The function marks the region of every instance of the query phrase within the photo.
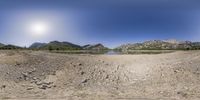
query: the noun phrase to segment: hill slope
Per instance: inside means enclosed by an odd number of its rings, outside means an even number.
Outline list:
[[[33,49],[35,49],[33,48],[38,49],[46,45],[46,43],[42,43],[36,42],[34,43],[28,48]]]
[[[92,50],[104,50],[109,49],[103,45],[99,43],[97,44],[92,45],[90,44],[83,46],[83,49]]]
[[[176,49],[183,50],[198,49],[200,49],[200,42],[183,41],[179,41],[173,40],[174,41],[169,40],[153,40],[149,41],[146,41],[142,43],[141,43],[128,44],[122,45],[116,48],[116,49],[127,50],[178,50]]]
[[[0,48],[1,49],[21,49],[23,48],[18,46],[12,45],[5,45],[1,47]]]
[[[1,43],[0,42],[0,47],[3,47],[5,45]]]
[[[53,41],[46,44],[47,43],[36,43],[32,44],[29,48],[34,49],[44,49],[59,50],[77,50],[82,49],[81,46],[68,42],[61,42],[57,41]]]

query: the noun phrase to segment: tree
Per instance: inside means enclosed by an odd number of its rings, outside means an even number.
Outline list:
[[[52,46],[49,46],[48,49],[50,51],[54,50],[53,49]]]

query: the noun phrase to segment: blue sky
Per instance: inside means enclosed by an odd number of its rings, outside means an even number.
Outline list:
[[[181,40],[200,41],[200,9],[198,6],[200,3],[198,1],[184,0],[186,1],[177,0],[176,2],[173,0],[128,0],[100,0],[102,1],[88,0],[86,1],[80,0],[14,0],[0,0],[0,42],[7,44],[14,44],[22,46],[28,46],[34,42],[47,42],[55,40],[62,41],[67,41],[78,44],[82,45],[87,44],[102,43],[109,47],[115,47],[125,43],[130,43],[141,42],[146,40],[161,39],[176,39]],[[49,30],[45,35],[36,37],[31,35],[29,30],[27,31],[30,24],[35,22],[40,21],[46,23],[49,28]]]

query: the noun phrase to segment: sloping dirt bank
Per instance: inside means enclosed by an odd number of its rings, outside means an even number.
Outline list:
[[[163,54],[139,55],[72,55],[51,53],[40,51],[0,51],[0,99],[25,99],[23,100],[32,99],[51,99],[84,100],[156,100],[200,100],[200,51],[180,51],[172,53]]]

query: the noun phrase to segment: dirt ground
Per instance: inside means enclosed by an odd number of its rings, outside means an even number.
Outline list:
[[[73,54],[64,54],[50,53],[43,51],[0,51],[0,99],[27,100],[41,99],[62,100],[200,100],[200,51],[179,51],[171,53],[161,54],[150,54],[128,55],[105,55]]]

